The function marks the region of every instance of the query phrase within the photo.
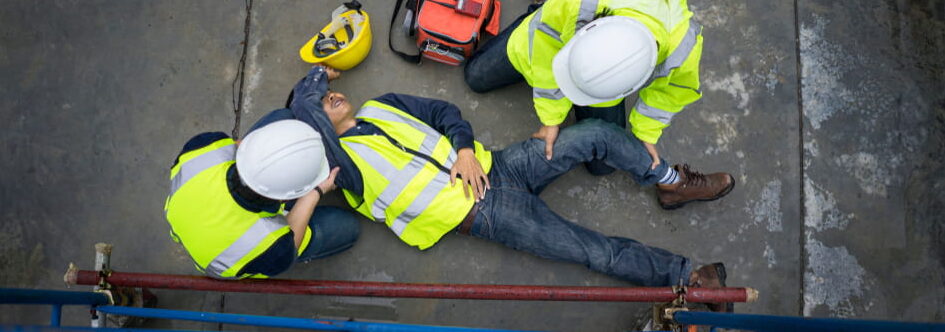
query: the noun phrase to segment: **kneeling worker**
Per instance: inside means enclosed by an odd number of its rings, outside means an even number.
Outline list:
[[[328,91],[324,68],[315,68],[295,87],[290,105],[292,116],[315,127],[326,136],[325,144],[341,145],[330,151],[342,151],[351,162],[340,164],[342,174],[357,175],[358,184],[341,184],[345,197],[355,209],[370,219],[385,224],[405,243],[423,250],[432,246],[451,230],[500,243],[546,258],[582,264],[595,271],[645,286],[693,285],[703,287],[724,287],[726,278],[723,264],[717,263],[695,268],[688,258],[626,238],[607,236],[573,223],[553,212],[538,194],[555,179],[577,165],[595,159],[601,159],[609,166],[628,172],[642,185],[653,185],[663,175],[650,167],[652,160],[641,142],[617,126],[594,119],[586,120],[562,130],[555,146],[555,156],[550,160],[545,158],[545,140],[530,139],[492,153],[474,140],[472,129],[455,105],[443,101],[398,94],[387,94],[367,102],[357,111],[342,93]],[[728,188],[721,174],[704,175],[692,172],[682,187],[686,200],[697,200],[714,196]],[[713,310],[726,310],[726,305],[716,304]]]
[[[170,224],[172,238],[184,247],[193,259],[197,269],[211,277],[225,279],[272,276],[287,270],[295,261],[305,261],[338,253],[352,246],[360,233],[357,218],[352,214],[339,208],[327,207],[315,208],[322,194],[332,189],[338,168],[330,172],[320,134],[300,120],[285,120],[272,123],[251,132],[239,144],[222,132],[204,133],[196,136],[187,142],[171,169],[171,189],[165,205],[166,218]],[[294,206],[285,215],[286,203],[294,200]]]
[[[535,111],[542,125],[533,136],[548,142],[545,153],[550,160],[560,127],[572,108],[578,121],[587,118],[599,118],[624,128],[629,122],[633,135],[642,143],[654,161],[660,160],[656,144],[674,117],[688,105],[701,98],[699,67],[703,48],[702,27],[693,19],[686,0],[637,1],[615,0],[549,0],[530,5],[528,12],[477,51],[465,66],[465,80],[472,90],[482,93],[523,81],[531,86]],[[674,209],[682,206],[674,179],[685,175],[685,170],[660,166],[655,161],[651,168],[663,168],[667,180],[658,184],[658,202],[663,209]],[[610,174],[614,169],[595,159],[585,165],[593,175]],[[636,91],[639,97],[627,117],[623,99]],[[734,187],[734,178],[728,177],[724,180]]]

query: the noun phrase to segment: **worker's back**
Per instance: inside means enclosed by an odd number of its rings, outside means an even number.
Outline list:
[[[179,161],[171,170],[171,191],[166,201],[165,210],[174,240],[181,243],[193,259],[197,269],[213,277],[226,278],[247,277],[239,274],[243,267],[270,247],[278,239],[290,231],[283,218],[272,218],[280,214],[262,211],[257,213],[245,209],[237,203],[230,192],[227,182],[227,174],[234,165],[236,145],[231,138],[224,138],[198,149],[186,152],[179,157]]]

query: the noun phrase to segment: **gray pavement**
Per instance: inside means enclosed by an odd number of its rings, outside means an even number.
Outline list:
[[[945,1],[771,1],[689,1],[706,31],[702,65],[703,99],[678,116],[660,143],[661,152],[670,162],[689,163],[699,170],[732,172],[739,184],[728,198],[665,212],[656,205],[653,188],[639,187],[625,174],[594,178],[579,168],[561,178],[541,195],[556,211],[584,226],[672,250],[703,262],[723,260],[730,269],[731,285],[757,287],[763,296],[757,303],[736,305],[738,312],[945,322],[945,200],[942,170],[945,136]],[[170,163],[188,137],[204,131],[232,131],[238,118],[241,133],[269,110],[281,107],[290,88],[309,67],[298,58],[298,48],[320,27],[337,2],[254,0],[250,12],[250,37],[244,41],[244,1],[156,1],[10,2],[0,14],[0,134],[1,168],[0,286],[62,289],[61,276],[70,261],[91,268],[94,242],[114,243],[113,267],[123,271],[195,274],[186,253],[169,239],[162,209]],[[627,330],[648,306],[640,304],[521,302],[287,296],[155,290],[162,308],[308,317],[335,317],[406,323],[545,330]],[[294,266],[284,278],[417,282],[632,286],[575,265],[548,261],[478,239],[450,233],[432,249],[421,252],[402,244],[383,226],[364,220],[360,241],[351,250],[326,259]],[[463,85],[461,69],[427,61],[418,66],[401,62],[385,47],[392,1],[362,1],[374,24],[374,48],[365,62],[331,85],[357,103],[390,91],[444,99],[459,105],[484,145],[496,149],[528,137],[538,125],[525,84],[486,94],[475,94]],[[46,324],[48,308],[1,306],[0,323]],[[152,320],[147,327],[218,329],[217,325]],[[504,1],[503,28],[525,9],[527,1]],[[63,322],[77,325],[87,323],[87,310],[68,308]],[[242,100],[236,100],[232,82],[243,71]],[[323,204],[344,205],[335,193]],[[410,42],[394,32],[402,49]],[[245,42],[245,68],[239,64]]]

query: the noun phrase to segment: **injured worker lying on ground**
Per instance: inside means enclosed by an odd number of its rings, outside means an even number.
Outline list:
[[[696,268],[689,258],[627,238],[604,235],[569,221],[552,211],[539,196],[543,189],[564,173],[585,162],[600,160],[609,166],[628,173],[641,185],[653,185],[668,174],[669,167],[652,167],[653,161],[642,143],[623,129],[597,119],[587,119],[562,130],[555,145],[553,159],[546,159],[544,140],[529,139],[496,151],[485,150],[474,138],[472,129],[455,105],[444,101],[391,93],[369,100],[359,109],[354,108],[344,94],[328,90],[329,72],[333,79],[340,74],[329,68],[315,66],[294,88],[284,109],[267,114],[253,128],[259,128],[280,120],[297,119],[307,123],[321,133],[331,167],[340,167],[336,182],[350,205],[369,219],[386,225],[403,241],[422,250],[431,247],[443,236],[453,231],[495,242],[545,258],[585,265],[592,270],[643,286],[688,285],[702,287],[724,287],[726,275],[722,263],[709,264]],[[735,186],[732,177],[726,173],[701,174],[685,166],[675,166],[680,179],[674,186],[658,187],[658,195],[675,195],[681,202],[714,200],[725,195]],[[718,304],[710,306],[713,310],[727,310],[731,305]]]

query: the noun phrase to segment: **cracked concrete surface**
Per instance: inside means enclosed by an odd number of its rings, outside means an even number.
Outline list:
[[[541,196],[559,213],[587,227],[673,250],[703,262],[723,260],[730,270],[731,284],[759,288],[761,300],[735,309],[749,313],[945,322],[945,205],[943,163],[945,145],[945,1],[871,0],[853,3],[818,0],[776,1],[689,1],[706,30],[701,73],[705,97],[676,118],[659,145],[669,162],[690,163],[699,170],[732,172],[739,184],[727,198],[674,211],[659,210],[652,188],[641,188],[625,175],[592,177],[580,168],[550,186]],[[91,267],[94,242],[114,242],[113,267],[123,271],[194,274],[188,255],[169,239],[162,211],[170,163],[188,137],[203,131],[245,132],[257,118],[282,105],[291,87],[309,67],[298,59],[298,49],[327,19],[336,2],[253,0],[248,38],[244,38],[247,1],[12,2],[0,14],[0,127],[2,217],[0,228],[0,286],[62,289],[61,276],[69,262]],[[542,330],[628,330],[646,304],[519,302],[317,297],[156,290],[162,308],[308,317],[335,317],[408,323]],[[420,252],[401,244],[385,227],[365,221],[360,241],[351,250],[330,258],[294,266],[284,278],[416,282],[631,286],[578,266],[545,260],[477,239],[450,233],[431,250]],[[459,106],[486,147],[499,148],[528,136],[537,126],[527,86],[518,85],[487,94],[472,93],[462,82],[462,69],[426,62],[418,66],[404,63],[387,50],[385,38],[393,4],[389,1],[363,1],[374,23],[374,48],[365,62],[331,85],[357,103],[389,91],[445,99]],[[46,324],[47,308],[4,306],[0,324]],[[147,327],[217,330],[218,325],[152,320]],[[526,7],[526,1],[504,1],[503,28]],[[87,324],[87,310],[66,307],[64,324]],[[394,39],[404,50],[411,44],[397,32]],[[323,204],[344,205],[336,193]]]

